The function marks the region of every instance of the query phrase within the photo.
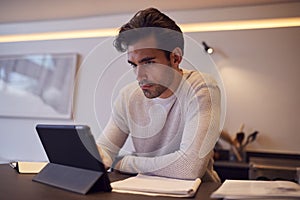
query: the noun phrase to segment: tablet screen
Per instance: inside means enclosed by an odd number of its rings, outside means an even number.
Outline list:
[[[36,128],[42,144],[47,155],[50,163],[54,163],[64,165],[91,170],[104,172],[105,170],[104,166],[102,163],[93,135],[92,135],[89,127],[84,125],[50,125],[38,124]]]

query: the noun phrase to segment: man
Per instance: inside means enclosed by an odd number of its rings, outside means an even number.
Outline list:
[[[128,61],[136,75],[137,82],[130,84],[121,90],[114,104],[112,115],[106,127],[97,142],[105,166],[112,166],[120,171],[131,173],[139,173],[183,179],[194,179],[199,177],[204,181],[210,181],[219,182],[219,177],[213,169],[212,151],[219,134],[220,106],[220,92],[218,86],[212,78],[199,72],[182,69],[179,66],[183,58],[184,44],[183,34],[175,22],[157,9],[151,8],[138,12],[129,22],[122,26],[116,39],[114,45],[121,52],[127,51]],[[128,137],[131,137],[134,148],[134,153],[119,158],[118,154]]]

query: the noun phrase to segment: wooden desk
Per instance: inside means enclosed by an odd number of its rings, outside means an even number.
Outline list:
[[[25,199],[36,200],[44,199],[42,200],[62,199],[66,200],[70,199],[74,200],[78,199],[83,200],[98,200],[102,199],[109,200],[122,200],[126,199],[135,200],[141,200],[154,199],[154,198],[162,200],[173,200],[176,198],[168,197],[155,197],[140,195],[124,194],[112,192],[106,193],[99,192],[95,193],[90,193],[86,195],[82,195],[75,193],[56,188],[32,181],[34,174],[19,174],[7,164],[0,164],[0,199],[10,200]],[[194,199],[201,200],[206,200],[210,199],[210,194],[218,188],[222,184],[214,183],[201,183],[198,191]],[[113,172],[109,174],[111,182],[129,177],[129,176]]]

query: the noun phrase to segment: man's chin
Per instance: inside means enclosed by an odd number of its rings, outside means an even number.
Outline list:
[[[145,96],[146,97],[150,99],[156,98],[161,96],[166,90],[167,88],[160,85],[154,86],[153,84],[151,87],[147,88],[143,88],[141,87],[142,90]]]
[[[149,90],[143,90],[144,96],[147,98],[152,99],[157,97],[157,96],[152,94]]]

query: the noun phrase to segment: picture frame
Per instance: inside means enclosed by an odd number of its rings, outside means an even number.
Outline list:
[[[48,53],[36,54],[16,55],[0,56],[0,117],[38,118],[63,119],[71,119],[75,79],[77,67],[78,54],[74,53],[62,53],[58,54]]]

